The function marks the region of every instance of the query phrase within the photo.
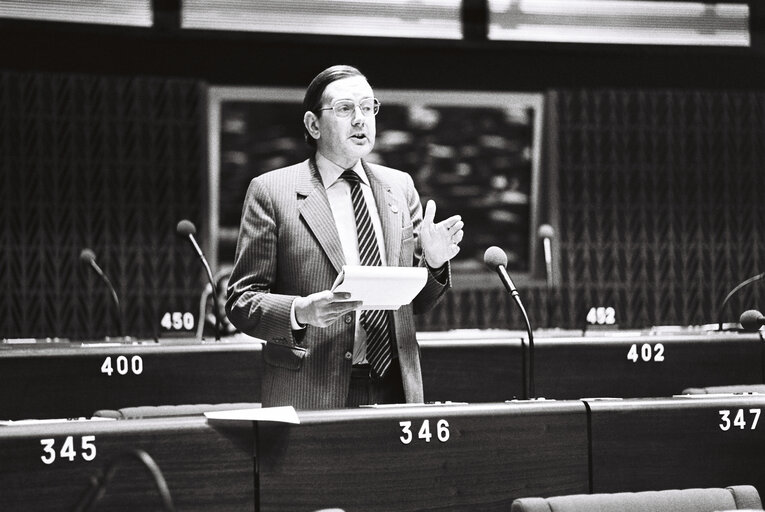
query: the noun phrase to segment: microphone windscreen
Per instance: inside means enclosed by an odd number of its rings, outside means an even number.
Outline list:
[[[496,246],[491,246],[485,251],[484,258],[484,263],[490,270],[494,271],[500,266],[506,266],[508,261],[507,256],[504,251],[500,248]]]
[[[538,229],[538,238],[554,238],[555,233],[554,229],[551,225],[547,224],[542,224]]]
[[[765,316],[757,310],[748,310],[741,314],[740,319],[740,323],[745,330],[750,331],[757,331],[763,323],[762,321],[765,320]]]
[[[190,221],[186,219],[182,219],[184,220],[179,221],[177,225],[177,233],[185,237],[196,234],[196,228],[194,224]]]
[[[89,264],[94,261],[95,261],[96,257],[94,251],[89,248],[85,248],[81,251],[80,256],[80,260],[82,263]]]

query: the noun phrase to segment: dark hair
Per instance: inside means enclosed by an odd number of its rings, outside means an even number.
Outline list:
[[[303,102],[303,112],[311,111],[318,116],[322,115],[320,109],[323,94],[327,86],[331,83],[338,80],[355,76],[366,78],[357,68],[347,65],[334,65],[320,72],[311,82],[306,90]],[[304,125],[304,137],[309,146],[316,148],[316,141],[308,132]]]

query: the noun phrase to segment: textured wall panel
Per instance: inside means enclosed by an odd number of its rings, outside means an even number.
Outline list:
[[[157,332],[163,311],[196,311],[204,275],[190,248],[174,235],[177,221],[187,217],[201,227],[206,171],[204,118],[206,105],[203,86],[197,82],[177,80],[10,73],[0,73],[0,337],[37,337],[98,338],[117,333],[117,317],[106,289],[97,277],[79,262],[81,248],[91,247],[122,299],[126,333],[136,336],[154,336]]]
[[[559,200],[561,288],[555,292],[552,320],[547,313],[545,288],[520,290],[533,324],[580,328],[591,306],[614,306],[619,327],[639,328],[667,324],[690,325],[716,323],[722,299],[738,283],[765,270],[765,93],[749,91],[614,90],[577,90],[551,93],[547,109],[553,109],[558,122],[549,137],[557,146],[546,148],[556,159]],[[508,296],[490,292],[479,300],[474,292],[455,292],[435,311],[421,320],[421,328],[436,329],[442,320],[448,327],[524,327]],[[765,307],[765,282],[761,281],[741,290],[727,305],[723,320],[734,323],[745,309]],[[497,319],[497,310],[506,313],[505,319]]]

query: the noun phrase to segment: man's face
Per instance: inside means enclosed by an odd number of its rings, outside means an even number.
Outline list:
[[[318,127],[319,137],[316,142],[318,151],[335,163],[344,167],[353,165],[359,159],[370,153],[374,147],[376,132],[375,115],[364,115],[358,107],[354,107],[353,113],[347,117],[339,117],[331,110],[322,111],[316,121]],[[374,97],[372,89],[364,77],[354,76],[332,82],[325,88],[321,108],[328,108],[334,105],[338,100],[350,100],[357,106],[362,99],[370,99]]]

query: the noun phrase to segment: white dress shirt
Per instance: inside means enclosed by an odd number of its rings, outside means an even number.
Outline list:
[[[317,152],[316,157],[316,163],[325,189],[335,222],[347,265],[360,265],[360,260],[356,224],[351,195],[351,186],[346,180],[339,177],[346,169],[339,166]],[[360,184],[376,237],[380,254],[382,265],[386,265],[384,240],[379,214],[369,182],[368,178],[360,161],[352,168],[361,178]],[[355,339],[353,353],[353,364],[366,363],[366,333],[359,321],[360,314],[356,314]],[[303,328],[296,321],[293,304],[291,317],[293,330]]]

